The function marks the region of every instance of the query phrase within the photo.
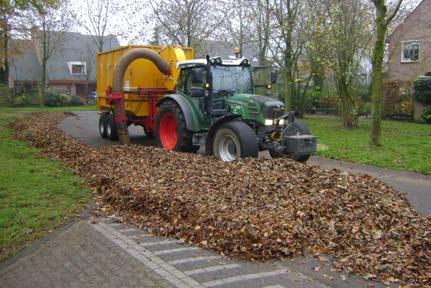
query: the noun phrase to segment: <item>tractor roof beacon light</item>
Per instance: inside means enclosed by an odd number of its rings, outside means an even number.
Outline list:
[[[237,60],[238,58],[239,60],[240,56],[241,51],[239,47],[235,47],[234,49],[234,53]]]

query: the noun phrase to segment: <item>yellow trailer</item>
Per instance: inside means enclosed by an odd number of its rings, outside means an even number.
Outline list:
[[[122,91],[124,91],[124,107],[127,114],[136,117],[147,117],[151,116],[151,96],[165,94],[175,90],[175,86],[179,75],[179,71],[176,66],[177,62],[194,58],[194,48],[173,46],[133,45],[129,45],[105,52],[97,54],[97,104],[99,111],[111,110],[112,105],[109,99],[109,89],[112,88],[114,69],[120,58],[127,52],[133,49],[140,48],[144,48],[152,50],[158,53],[169,65],[170,71],[170,75],[165,75],[161,73],[154,63],[148,59],[139,58],[135,60],[128,66],[124,75]]]

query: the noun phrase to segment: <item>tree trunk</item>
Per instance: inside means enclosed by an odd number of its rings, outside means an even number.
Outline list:
[[[284,82],[285,90],[284,98],[285,110],[288,111],[292,111],[293,105],[292,106],[293,94],[293,79],[288,67],[285,67],[285,84]]]
[[[292,54],[290,50],[289,49],[291,48],[286,48],[284,55],[285,59],[285,65],[284,69],[285,79],[285,93],[284,98],[285,110],[288,111],[292,111],[293,107],[293,103],[294,93],[293,89],[294,87],[294,83],[292,62],[291,57],[292,59]],[[290,45],[288,46],[286,47],[290,47]]]
[[[376,28],[377,34],[373,52],[372,65],[373,67],[372,72],[371,93],[372,107],[371,105],[372,118],[371,141],[370,145],[377,146],[381,146],[381,130],[382,108],[383,105],[382,88],[383,77],[382,77],[384,50],[385,49],[384,44],[386,31],[387,27],[385,21],[386,8],[384,3],[379,2],[376,6]]]
[[[8,53],[8,51],[9,29],[7,21],[5,17],[4,17],[2,25],[3,31],[3,57],[0,69],[0,83],[2,83],[6,85],[8,85],[9,70]]]
[[[45,19],[43,19],[42,28],[42,32],[41,30],[42,36],[42,47],[41,68],[41,79],[39,87],[39,103],[40,107],[43,107],[46,93],[46,73],[47,59],[48,61],[47,55],[48,51],[46,50],[48,49],[47,45],[46,24]]]
[[[41,74],[41,80],[39,86],[39,106],[42,107],[44,106],[44,103],[46,91],[46,60],[41,60],[43,61],[42,65]]]
[[[357,128],[358,120],[358,116],[355,108],[355,104],[353,99],[348,88],[348,85],[341,80],[337,80],[337,91],[339,95],[341,107],[341,115],[343,126],[343,127],[348,128]]]

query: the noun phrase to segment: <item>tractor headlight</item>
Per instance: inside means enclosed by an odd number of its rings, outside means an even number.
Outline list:
[[[279,125],[284,125],[284,119],[280,119],[279,121]]]
[[[271,119],[265,119],[265,126],[269,126],[273,125],[274,121]]]

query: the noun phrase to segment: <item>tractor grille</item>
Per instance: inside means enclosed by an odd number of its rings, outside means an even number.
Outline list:
[[[255,119],[257,118],[259,113],[259,109],[254,105],[253,104],[249,104],[248,103],[247,108],[249,112],[249,115],[250,119]]]

